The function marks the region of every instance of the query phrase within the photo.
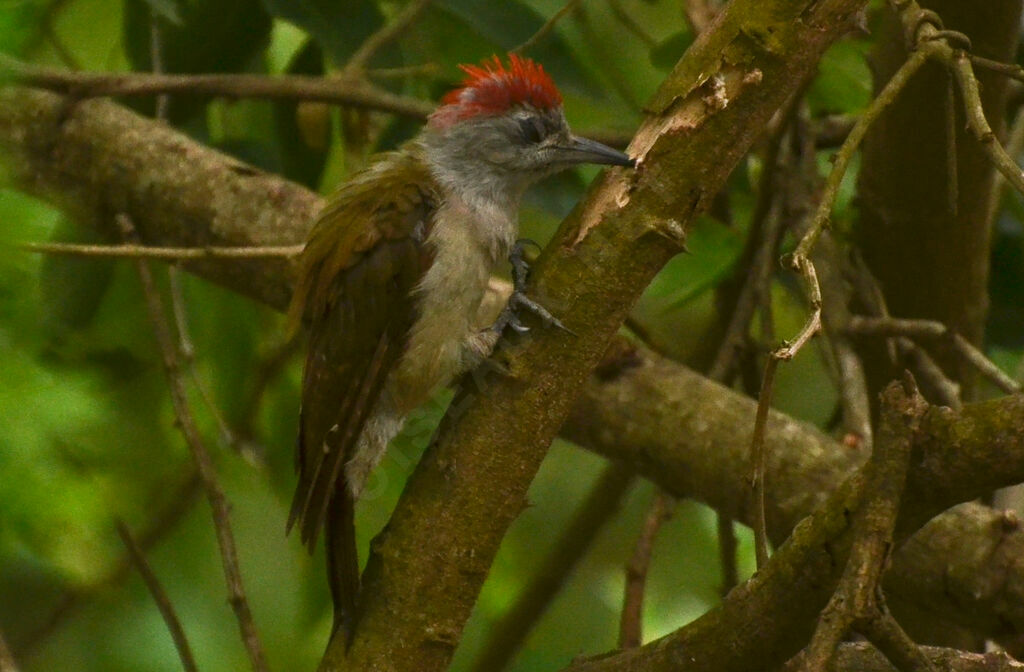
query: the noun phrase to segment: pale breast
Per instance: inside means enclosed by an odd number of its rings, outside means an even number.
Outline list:
[[[433,250],[434,258],[417,290],[420,297],[418,318],[411,330],[406,352],[389,380],[389,391],[401,413],[405,414],[421,404],[440,387],[475,363],[482,353],[466,346],[467,342],[485,326],[476,323],[476,317],[490,278],[497,265],[505,259],[515,235],[515,218],[499,212],[482,213],[461,203],[448,201],[439,208],[427,242]]]

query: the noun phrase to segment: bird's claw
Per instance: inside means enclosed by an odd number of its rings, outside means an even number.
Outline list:
[[[526,258],[526,247],[535,247],[538,251],[542,249],[538,243],[530,239],[523,238],[516,241],[509,254],[509,261],[512,267],[512,271],[511,275],[515,292],[524,293],[530,270],[530,265]]]
[[[519,333],[526,333],[531,329],[520,321],[518,309],[522,308],[534,313],[547,327],[556,327],[574,335],[576,334],[567,327],[556,317],[540,304],[527,296],[523,291],[513,290],[505,307],[492,327],[494,331],[501,333],[507,325]]]
[[[491,329],[499,333],[507,326],[520,333],[525,333],[531,329],[522,323],[519,317],[518,309],[523,308],[537,315],[546,326],[559,328],[571,334],[575,334],[545,308],[540,304],[527,296],[526,288],[530,267],[525,258],[525,248],[529,246],[541,248],[536,242],[528,239],[518,239],[509,254],[509,260],[512,266],[513,290],[504,308]]]

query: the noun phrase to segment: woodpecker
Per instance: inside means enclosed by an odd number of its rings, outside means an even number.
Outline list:
[[[329,581],[334,605],[334,628],[351,632],[356,615],[359,575],[353,513],[367,478],[401,428],[405,417],[441,387],[489,356],[504,325],[524,330],[513,309],[526,306],[556,325],[558,320],[525,296],[521,249],[517,244],[519,202],[526,188],[540,178],[581,163],[634,166],[628,155],[570,133],[558,89],[539,63],[511,54],[506,65],[496,56],[480,65],[463,65],[465,80],[444,97],[420,134],[398,150],[379,155],[368,167],[343,184],[320,213],[304,249],[289,315],[295,325],[305,317],[309,326],[296,457],[298,480],[287,528],[298,525],[303,543],[312,551],[320,529],[325,529]],[[506,257],[514,261],[515,291],[500,320],[490,328],[477,324],[476,315],[492,274]]]

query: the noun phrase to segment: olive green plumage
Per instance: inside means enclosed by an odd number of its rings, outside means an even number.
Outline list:
[[[358,567],[355,547],[352,492],[337,484],[391,371],[404,351],[409,331],[417,316],[415,288],[431,262],[424,244],[439,198],[433,181],[415,146],[402,151],[385,154],[342,186],[320,213],[301,259],[301,267],[289,314],[294,324],[305,316],[309,324],[309,340],[302,389],[302,403],[296,459],[299,479],[287,527],[298,524],[303,543],[313,550],[320,528],[325,527],[333,595],[348,603],[336,605],[335,614],[351,614],[358,585]]]

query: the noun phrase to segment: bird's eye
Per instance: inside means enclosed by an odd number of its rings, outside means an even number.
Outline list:
[[[518,121],[520,133],[524,141],[529,144],[535,144],[540,142],[545,135],[543,124],[540,120],[534,117],[523,118]]]

